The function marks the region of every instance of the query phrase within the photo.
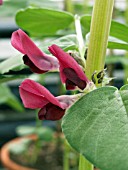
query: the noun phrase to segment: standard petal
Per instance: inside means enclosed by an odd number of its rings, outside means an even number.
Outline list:
[[[50,47],[49,46],[49,50],[54,56],[58,58],[59,62],[63,65],[64,68],[70,68],[74,69],[79,77],[84,80],[88,81],[88,80],[83,71],[76,61],[67,53],[62,50],[61,48],[54,44]]]
[[[21,89],[28,92],[29,93],[30,93],[39,97],[40,97],[41,100],[44,99],[51,103],[60,107],[61,107],[60,103],[59,102],[46,88],[38,83],[32,80],[28,79],[25,80],[21,83],[20,88]]]
[[[28,56],[28,57],[35,66],[41,70],[46,71],[57,69],[59,66],[58,64],[58,60],[54,57],[52,57],[42,52],[34,43],[29,37],[26,33],[19,29],[20,30],[15,31],[12,35],[11,42],[14,48],[15,48],[22,53]]]
[[[41,108],[49,102],[47,99],[41,96],[39,96],[35,94],[25,90],[24,87],[23,89],[21,85],[20,87],[20,91],[19,89],[20,95],[20,96],[25,107],[28,108],[34,109]]]
[[[72,89],[74,89],[74,86],[78,86],[79,88],[83,90],[86,86],[87,83],[89,83],[89,81],[85,74],[84,73],[82,69],[78,64],[69,54],[65,52],[60,48],[56,45],[55,44],[49,47],[49,51],[55,56],[56,56],[59,61],[60,65],[60,73],[61,79],[63,83],[66,83],[66,80],[67,82],[68,80],[67,85],[68,83],[67,88]]]
[[[14,31],[12,34],[11,38],[11,42],[12,46],[20,52],[24,54],[26,54],[26,53],[22,45],[22,43],[20,37],[20,31],[22,33],[19,29],[18,31]]]

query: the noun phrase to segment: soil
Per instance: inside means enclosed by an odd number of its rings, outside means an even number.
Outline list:
[[[18,164],[31,168],[39,170],[63,170],[62,166],[63,164],[63,145],[61,141],[54,142],[50,143],[52,142],[43,143],[41,151],[40,150],[37,157],[35,156],[36,154],[35,152],[39,152],[37,151],[35,149],[35,141],[32,141],[29,148],[27,150],[24,154],[18,155],[11,152],[10,155],[11,159]],[[69,160],[70,162],[70,170],[77,170],[78,168],[78,156],[74,151],[70,153],[71,157]]]

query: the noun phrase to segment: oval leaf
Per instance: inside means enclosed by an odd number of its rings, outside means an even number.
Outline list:
[[[73,22],[74,18],[70,13],[62,11],[58,11],[50,9],[36,8],[28,8],[24,10],[20,10],[17,14],[16,17],[16,21],[19,27],[29,32],[31,35],[36,36],[40,36],[55,35],[55,33],[59,30],[65,29],[66,28]]]
[[[128,84],[127,86],[122,87],[120,91],[114,87],[103,87],[95,90],[91,92],[84,96],[73,105],[67,112],[63,119],[62,124],[63,131],[68,141],[71,145],[73,147],[79,152],[84,155],[87,159],[102,170],[127,170],[128,168],[128,110]]]
[[[123,41],[128,43],[128,35],[127,37],[128,33],[128,26],[125,25],[121,23],[114,21],[112,21],[111,24],[110,32],[110,36],[117,38]],[[83,26],[86,32],[86,33],[90,31],[91,16],[89,16],[85,15],[81,17],[81,23]]]

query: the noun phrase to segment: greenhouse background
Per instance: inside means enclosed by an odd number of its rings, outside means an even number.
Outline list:
[[[26,135],[25,133],[29,134],[29,130],[25,130],[29,127],[35,128],[37,125],[35,110],[25,109],[21,101],[19,94],[19,86],[23,80],[23,79],[28,77],[36,81],[40,82],[41,78],[43,81],[43,85],[48,88],[51,93],[55,96],[65,93],[64,89],[61,85],[59,75],[58,73],[48,73],[45,75],[38,75],[31,72],[28,68],[24,68],[17,72],[18,64],[13,71],[11,68],[11,60],[9,60],[4,63],[4,60],[12,58],[16,56],[18,57],[21,54],[13,48],[10,42],[12,33],[20,27],[16,23],[15,18],[16,12],[29,6],[34,7],[47,8],[59,10],[66,10],[75,14],[83,15],[84,14],[92,15],[93,0],[73,0],[73,8],[69,10],[66,5],[66,1],[58,0],[37,0],[39,1],[31,0],[5,0],[0,8],[0,147],[2,148],[3,145],[9,141],[19,136]],[[119,88],[127,81],[128,69],[128,62],[125,57],[127,51],[121,50],[116,50],[108,49],[107,51],[106,66],[107,70],[106,72],[107,76],[113,78],[109,85],[113,85]],[[128,24],[128,0],[115,0],[114,10],[113,15],[113,19],[121,23]],[[37,37],[32,37],[36,44],[43,49],[43,44],[47,44],[47,42],[52,41],[58,38],[58,35],[51,38],[46,36],[41,38]],[[50,127],[55,132],[59,126],[57,121],[43,121],[43,123],[39,121],[38,123],[45,127]],[[0,170],[5,170],[2,164],[0,164]],[[12,73],[16,77],[13,81]],[[71,94],[71,92],[67,90],[66,94]],[[31,135],[33,129],[30,128],[30,133]],[[69,29],[69,33],[72,31],[73,34],[75,32]],[[65,31],[61,33],[65,35]],[[71,170],[76,170],[75,168]]]

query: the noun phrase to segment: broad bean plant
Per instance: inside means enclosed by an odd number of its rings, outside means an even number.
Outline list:
[[[68,143],[77,151],[80,153],[80,157],[79,170],[90,170],[94,169],[93,165],[102,170],[128,170],[128,85],[126,84],[119,89],[113,86],[108,85],[111,79],[110,77],[106,77],[105,61],[107,48],[110,49],[119,49],[128,50],[128,26],[112,20],[112,15],[114,3],[114,0],[95,0],[94,3],[92,16],[84,14],[81,16],[64,11],[49,9],[45,8],[31,7],[18,11],[16,15],[16,22],[20,29],[13,32],[11,39],[11,45],[21,53],[19,57],[23,59],[23,63],[33,72],[37,74],[45,74],[48,72],[59,72],[61,81],[67,91],[72,91],[71,95],[61,95],[56,97],[42,85],[28,78],[22,82],[19,88],[19,92],[23,103],[26,108],[35,109],[39,109],[38,114],[38,118],[41,120],[62,120],[62,130]],[[35,43],[33,37],[40,38],[45,37],[49,37],[50,41],[47,43],[41,43],[40,47]],[[13,68],[14,63],[18,62],[18,57],[13,60],[12,65],[7,69]],[[0,70],[4,77],[5,70],[3,66]],[[54,38],[50,38],[55,36],[60,38]],[[12,79],[15,78],[12,74]]]

